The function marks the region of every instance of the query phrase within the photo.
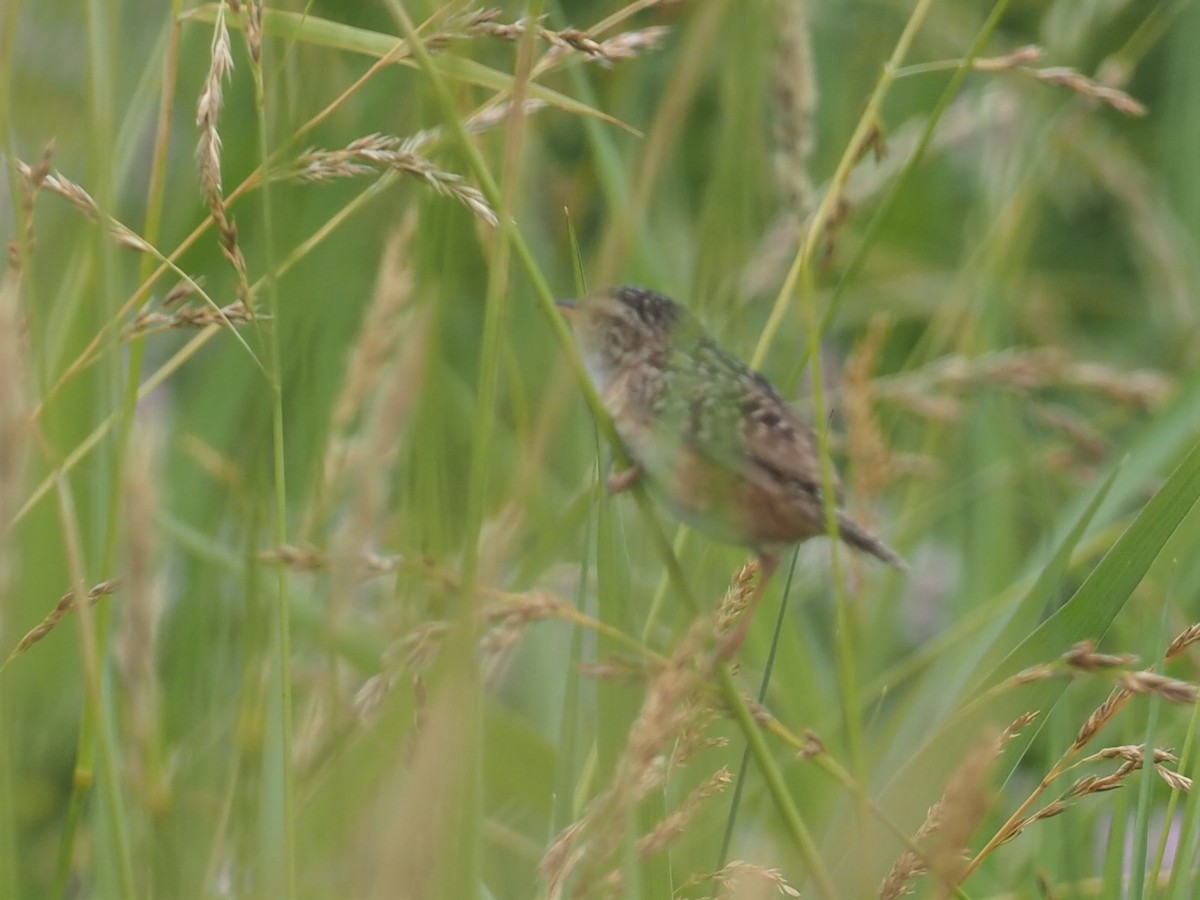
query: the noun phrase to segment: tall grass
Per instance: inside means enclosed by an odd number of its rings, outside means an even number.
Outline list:
[[[1194,164],[1197,10],[1189,3],[711,3],[353,4],[50,2],[0,9],[0,130],[8,262],[0,288],[0,869],[0,896],[472,897],[665,896],[1192,896],[1200,826],[1195,777],[1200,382],[1195,371],[1200,193]],[[912,570],[895,574],[819,539],[798,549],[792,576],[773,581],[740,649],[730,642],[758,578],[743,552],[676,529],[641,489],[610,499],[602,488],[610,459],[624,458],[553,300],[616,281],[645,284],[684,300],[726,344],[785,388],[817,426],[827,483],[842,469],[852,510],[905,552]]]

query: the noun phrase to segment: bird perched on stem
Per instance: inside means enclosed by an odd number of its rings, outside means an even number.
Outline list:
[[[787,546],[828,533],[819,456],[814,433],[765,377],[722,349],[687,310],[664,294],[622,285],[559,306],[572,325],[587,370],[634,465],[608,478],[610,492],[621,492],[645,475],[651,492],[680,519],[719,542],[750,547],[759,557],[762,567],[759,595]],[[842,496],[835,475],[835,516],[838,537],[851,547],[901,569],[906,567],[900,556],[841,510]]]

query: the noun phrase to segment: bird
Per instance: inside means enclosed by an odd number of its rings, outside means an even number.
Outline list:
[[[722,348],[686,308],[663,293],[628,285],[608,288],[581,298],[556,303],[572,328],[583,364],[633,465],[608,477],[608,491],[619,494],[644,478],[652,496],[685,523],[718,542],[747,547],[760,559],[759,596],[787,547],[828,533],[819,450],[813,430],[767,378]],[[901,570],[908,568],[900,555],[847,514],[836,472],[833,481],[837,535],[846,545]]]

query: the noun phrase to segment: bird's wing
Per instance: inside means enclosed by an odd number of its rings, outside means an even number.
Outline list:
[[[783,483],[819,498],[823,482],[816,439],[811,429],[765,377],[726,353],[705,334],[700,340],[675,358],[673,390],[676,422],[689,445],[712,462],[768,489]],[[835,473],[834,484],[836,499],[841,503],[841,489]]]
[[[784,400],[762,375],[750,371],[748,377],[753,380],[752,388],[743,395],[741,426],[743,445],[748,463],[747,477],[756,480],[760,478],[776,483],[782,481],[818,497],[822,494],[823,478],[816,436],[794,408]],[[832,475],[836,502],[843,502],[840,482],[835,471]]]

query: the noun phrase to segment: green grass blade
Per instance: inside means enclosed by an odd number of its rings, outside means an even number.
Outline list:
[[[1101,639],[1180,523],[1200,499],[1200,444],[1195,444],[1184,459],[1141,511],[1072,597],[1016,647],[981,684],[986,689],[1029,666],[1055,658],[1082,639]]]
[[[1059,587],[1066,572],[1073,553],[1087,530],[1121,470],[1123,462],[1118,462],[1095,492],[1083,513],[1079,516],[1046,565],[1041,569],[1033,586],[1004,619],[997,621],[992,629],[979,641],[976,650],[967,657],[978,661],[964,683],[969,687],[976,687],[1035,626],[1048,607],[1054,593]]]

